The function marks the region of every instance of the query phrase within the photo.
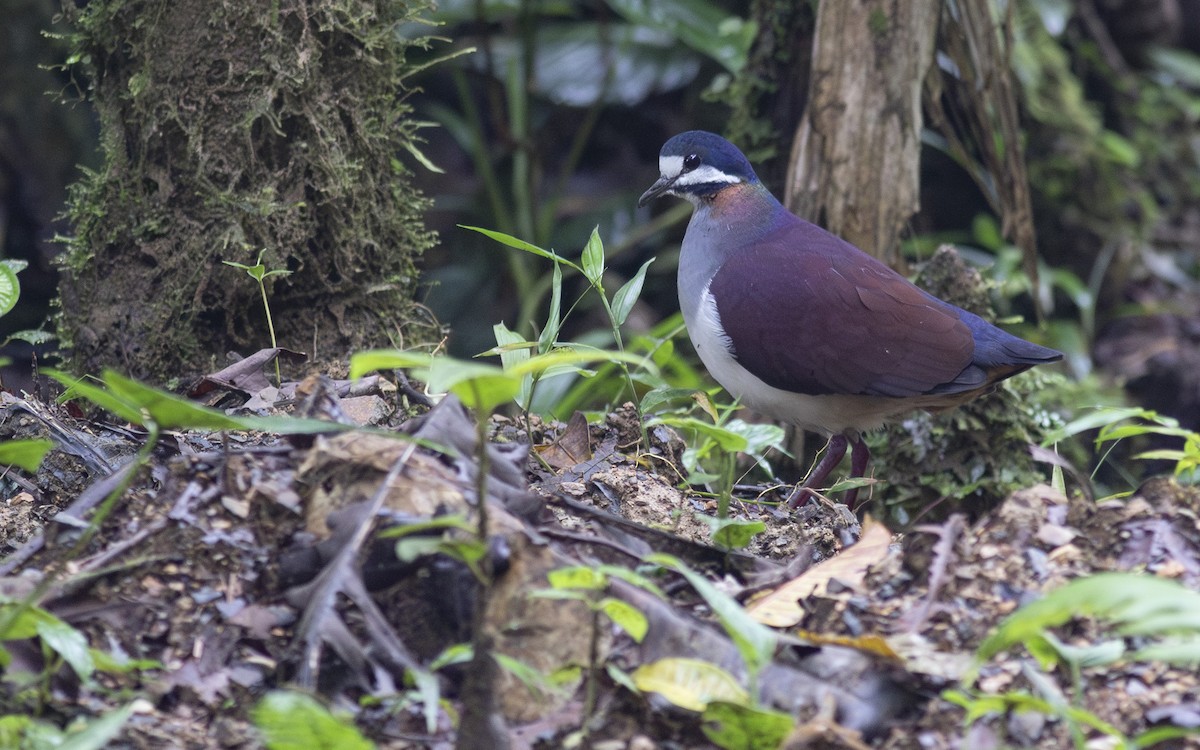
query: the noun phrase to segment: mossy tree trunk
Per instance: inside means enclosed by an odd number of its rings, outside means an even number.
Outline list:
[[[919,165],[923,81],[932,64],[941,0],[854,0],[821,2],[817,12],[808,105],[795,134],[786,202],[793,211],[819,223],[887,263],[898,263],[899,238],[907,222],[919,207]]]
[[[222,264],[223,259],[253,265],[261,249],[266,268],[292,271],[271,279],[270,301],[280,345],[309,352],[320,362],[337,362],[353,349],[430,337],[412,300],[417,278],[413,260],[434,241],[419,217],[428,202],[409,185],[410,145],[415,134],[401,87],[410,43],[396,34],[425,4],[383,0],[277,0],[265,3],[224,0],[92,0],[82,8],[66,0],[63,13],[73,23],[76,54],[89,71],[91,96],[101,120],[105,165],[75,186],[70,211],[75,230],[65,261],[59,330],[78,371],[92,372],[109,365],[138,377],[161,381],[194,376],[222,362],[228,351],[249,352],[270,340],[256,284],[242,271]]]

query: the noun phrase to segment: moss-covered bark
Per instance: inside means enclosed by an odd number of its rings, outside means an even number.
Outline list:
[[[105,166],[76,185],[69,213],[76,230],[65,259],[60,333],[78,371],[94,371],[107,364],[139,377],[162,380],[195,375],[232,350],[249,350],[268,342],[264,315],[254,281],[221,260],[253,264],[261,248],[267,267],[289,269],[293,274],[272,279],[271,303],[280,344],[333,361],[355,348],[429,336],[413,329],[414,258],[434,241],[419,219],[428,202],[409,185],[407,168],[414,131],[402,86],[410,43],[396,31],[426,5],[385,0],[278,0],[263,3],[226,0],[93,0],[81,9],[65,1],[64,14],[74,23],[77,58],[90,69],[92,97],[102,122]]]

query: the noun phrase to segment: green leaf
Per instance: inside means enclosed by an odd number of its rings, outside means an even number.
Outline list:
[[[695,389],[660,386],[649,391],[642,397],[641,402],[643,413],[648,414],[656,413],[661,407],[667,404],[678,402],[691,403],[693,395],[697,392]]]
[[[447,357],[434,358],[428,374],[428,385],[433,391],[454,393],[466,406],[488,413],[517,397],[521,389],[521,375],[508,373],[493,365],[465,361]]]
[[[123,707],[105,714],[89,722],[79,731],[66,734],[62,743],[57,746],[57,750],[101,750],[110,746],[111,741],[117,736],[134,711],[134,704],[130,703]]]
[[[245,430],[242,422],[219,411],[201,405],[170,393],[153,388],[111,370],[104,370],[102,379],[112,393],[124,402],[136,405],[147,413],[160,428],[173,429]]]
[[[618,326],[623,325],[631,312],[641,293],[648,267],[656,259],[652,258],[644,263],[630,280],[620,287],[613,297],[612,303],[613,325]]]
[[[29,473],[33,473],[37,471],[46,453],[53,448],[53,440],[40,439],[17,439],[0,442],[0,465],[16,466]]]
[[[772,660],[778,638],[777,634],[751,617],[739,603],[673,556],[659,553],[646,556],[645,561],[652,564],[657,564],[683,575],[698,593],[702,596],[737,647],[749,671],[755,675]]]
[[[26,269],[29,265],[28,261],[22,259],[9,258],[0,260],[0,265],[5,267],[18,274]]]
[[[598,571],[611,578],[615,578],[646,591],[665,601],[667,600],[667,596],[657,584],[646,576],[636,571],[614,565],[605,565],[598,566]]]
[[[1134,418],[1151,419],[1158,419],[1157,413],[1137,407],[1120,408],[1112,407],[1102,407],[1093,412],[1080,417],[1053,431],[1042,442],[1043,448],[1052,445],[1082,432],[1103,427]]]
[[[730,452],[745,451],[749,446],[748,440],[742,435],[709,422],[692,417],[682,416],[664,415],[651,420],[650,424],[663,424],[680,429],[691,430],[711,440],[724,451]]]
[[[19,340],[36,346],[53,340],[57,337],[51,332],[33,329],[27,329],[14,332],[8,335],[10,340]]]
[[[791,715],[773,710],[720,701],[712,701],[704,708],[702,730],[707,738],[725,750],[755,750],[780,747],[795,726],[795,720]]]
[[[264,737],[268,750],[373,750],[374,744],[362,736],[352,724],[334,716],[323,706],[308,695],[292,691],[272,691],[266,695],[252,711],[252,718]]]
[[[1173,581],[1146,574],[1120,573],[1104,573],[1073,581],[1051,591],[1042,598],[1023,607],[1008,617],[981,645],[976,656],[977,664],[1014,645],[1023,644],[1028,648],[1045,642],[1045,631],[1077,617],[1090,616],[1109,621],[1121,635],[1155,636],[1160,635],[1200,635],[1200,594]]]
[[[601,590],[608,586],[607,576],[591,568],[584,566],[571,566],[553,570],[547,573],[547,578],[552,588],[563,589]]]
[[[551,299],[546,322],[539,339],[538,353],[546,353],[551,351],[556,344],[561,327],[562,268],[560,264],[555,263],[552,270]]]
[[[632,681],[640,692],[657,692],[674,705],[693,711],[703,711],[710,702],[718,700],[748,706],[751,701],[750,695],[729,672],[714,664],[698,659],[675,657],[668,657],[638,667],[631,675]]]
[[[39,620],[37,624],[37,632],[44,644],[62,657],[72,668],[81,679],[85,681],[90,678],[95,669],[86,639],[80,631],[55,617],[48,617]]]
[[[136,405],[128,403],[86,378],[75,378],[71,375],[54,370],[47,370],[43,372],[66,387],[64,393],[57,398],[61,403],[81,397],[108,411],[117,417],[133,424],[143,424],[146,416]]]
[[[599,290],[603,291],[602,279],[604,271],[604,250],[597,226],[592,232],[582,252],[581,259],[582,271],[586,279]]]
[[[432,672],[443,668],[449,666],[466,663],[473,659],[473,647],[468,643],[459,643],[447,647],[429,663],[429,668]]]
[[[571,261],[561,257],[552,251],[548,251],[525,241],[504,233],[473,226],[459,224],[460,228],[478,232],[507,246],[537,255],[552,260],[557,264],[563,264],[582,272],[580,267]]]
[[[382,370],[423,368],[427,369],[433,361],[432,355],[424,352],[417,352],[393,349],[383,349],[379,350],[370,350],[354,354],[351,358],[350,367],[350,378],[355,379],[369,373]]]
[[[756,25],[730,14],[719,5],[707,0],[609,0],[607,4],[628,21],[648,28],[667,32],[692,49],[717,61],[731,73],[737,73],[745,64],[749,50],[756,33]]]
[[[757,534],[763,533],[766,527],[764,522],[729,518],[715,518],[702,513],[695,513],[696,518],[711,528],[711,538],[716,545],[724,549],[741,549],[747,546]]]
[[[610,597],[606,597],[599,602],[598,607],[606,616],[625,631],[636,642],[641,643],[648,630],[648,620],[642,612],[632,605],[622,600]]]
[[[507,370],[520,363],[528,361],[531,355],[531,348],[538,345],[532,342],[526,342],[520,334],[507,328],[505,323],[501,322],[493,325],[494,336],[501,349],[499,354],[503,368]],[[532,396],[533,378],[531,374],[522,377],[517,397],[517,404],[524,410],[528,410]]]
[[[6,264],[0,264],[0,316],[5,315],[13,309],[20,297],[20,284],[16,272]]]

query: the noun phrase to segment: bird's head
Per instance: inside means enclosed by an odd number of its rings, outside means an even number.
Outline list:
[[[758,179],[749,162],[737,147],[718,135],[704,131],[688,131],[675,136],[666,142],[660,152],[660,178],[639,198],[638,205],[642,206],[663,194],[672,194],[698,204],[700,199],[711,196],[734,185],[746,183],[757,183]]]

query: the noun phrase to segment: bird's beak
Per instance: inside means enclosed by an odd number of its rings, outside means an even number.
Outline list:
[[[649,189],[642,194],[638,201],[637,206],[641,207],[669,190],[678,178],[678,176],[672,177],[668,177],[664,175],[659,178]]]

